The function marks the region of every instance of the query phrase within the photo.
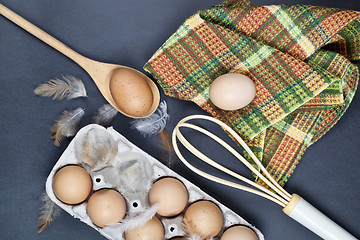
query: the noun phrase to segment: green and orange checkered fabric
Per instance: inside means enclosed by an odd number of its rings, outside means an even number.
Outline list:
[[[246,0],[229,0],[208,9],[201,10],[186,20],[170,38],[162,45],[145,65],[144,69],[153,75],[168,96],[194,102],[209,113],[229,125],[243,137],[277,181],[284,185],[293,172],[305,150],[331,128],[341,117],[349,105],[355,93],[359,77],[358,68],[349,61],[360,59],[360,13],[354,11],[303,5],[277,5],[256,7]],[[211,104],[208,93],[210,85],[215,78],[229,72],[245,74],[255,82],[257,91],[255,99],[245,108],[235,111],[224,111]]]

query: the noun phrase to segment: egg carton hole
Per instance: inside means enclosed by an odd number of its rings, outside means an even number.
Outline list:
[[[179,232],[179,226],[178,226],[175,224],[171,224],[167,226],[168,232],[171,234],[178,234]]]
[[[101,175],[97,175],[93,177],[93,180],[94,184],[99,184],[104,183],[104,177]]]
[[[135,210],[140,209],[142,206],[141,202],[138,200],[134,200],[136,201],[132,201],[130,204],[130,207]]]
[[[132,206],[135,208],[139,207],[140,204],[139,203],[135,201],[135,202],[132,203]]]

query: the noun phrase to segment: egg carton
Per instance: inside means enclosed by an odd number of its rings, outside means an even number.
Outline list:
[[[137,157],[145,158],[153,168],[149,181],[150,186],[159,178],[168,176],[177,178],[184,184],[188,191],[189,197],[187,206],[198,200],[209,200],[218,205],[223,212],[224,225],[219,235],[227,228],[233,225],[244,225],[249,227],[254,230],[260,240],[264,240],[263,234],[255,227],[250,224],[240,216],[203,191],[185,178],[176,173],[129,141],[123,136],[111,127],[107,128],[95,124],[91,124],[81,128],[74,138],[70,143],[54,166],[47,179],[46,184],[46,192],[52,201],[75,218],[79,219],[98,231],[102,235],[108,239],[124,240],[124,234],[120,231],[115,237],[113,233],[111,234],[103,229],[94,225],[87,214],[86,208],[87,206],[87,201],[77,205],[68,205],[60,201],[55,195],[52,187],[54,174],[62,167],[66,165],[73,164],[81,165],[83,163],[76,157],[75,150],[75,142],[82,137],[91,129],[96,129],[105,131],[113,137],[117,145],[118,151],[118,156],[114,160],[114,165],[118,161],[125,161],[121,158],[122,153],[131,153]],[[102,170],[98,171],[91,171],[87,169],[92,178],[93,186],[93,191],[104,188],[112,188],[118,190],[124,197],[127,203],[127,212],[137,211],[142,208],[143,200],[139,199],[130,198],[119,190],[120,186],[116,186],[107,175],[106,171]],[[182,224],[183,213],[178,216],[170,218],[163,217],[159,217],[164,227],[165,235],[165,239],[170,239],[177,236],[185,236]]]

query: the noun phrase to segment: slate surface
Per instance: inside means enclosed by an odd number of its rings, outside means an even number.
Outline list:
[[[45,188],[45,181],[50,171],[70,140],[65,140],[59,148],[54,147],[49,128],[58,115],[64,111],[81,107],[85,108],[86,114],[79,125],[84,126],[92,122],[92,117],[96,111],[105,101],[86,72],[70,60],[4,18],[0,16],[0,130],[1,134],[0,149],[0,239],[32,240],[37,239],[69,240],[74,239],[104,239],[98,232],[64,212],[42,233],[38,235],[36,226],[38,213],[41,203],[39,199]],[[199,9],[209,7],[220,2],[214,0],[202,1],[184,0],[180,1],[152,0],[127,1],[123,0],[100,1],[92,0],[64,0],[60,1],[32,0],[2,0],[1,3],[24,17],[83,55],[96,60],[126,65],[141,70],[144,64],[164,41],[170,36],[185,19]],[[360,237],[359,221],[360,213],[360,192],[358,188],[360,181],[360,137],[360,96],[358,92],[347,112],[335,127],[319,141],[308,149],[292,177],[285,188],[291,193],[298,193],[327,215],[343,226],[355,236]],[[206,192],[243,217],[260,229],[268,240],[287,240],[320,239],[312,233],[283,214],[280,207],[265,199],[237,190],[228,188],[201,178],[193,173],[177,160],[173,169],[181,175],[194,182]],[[56,77],[73,75],[84,80],[89,97],[72,100],[55,101],[35,96],[32,90],[39,84]],[[159,156],[158,140],[156,136],[145,138],[129,127],[130,118],[118,114],[114,122],[114,128],[145,151],[155,157]],[[190,114],[206,114],[193,103],[165,97],[161,90],[161,99],[167,101],[171,118],[166,127],[170,133],[179,120]],[[342,8],[360,11],[360,2],[356,0],[341,1],[321,0],[290,0],[288,4],[308,4]],[[215,146],[209,154],[214,159],[225,159],[226,164],[234,167],[234,160],[228,157],[221,148]],[[257,1],[251,1],[256,5],[284,4],[279,0]],[[192,141],[206,147],[208,143],[199,135],[194,135]],[[225,140],[227,135],[220,129],[214,129]]]

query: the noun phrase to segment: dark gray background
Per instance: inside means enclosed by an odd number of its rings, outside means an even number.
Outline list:
[[[81,122],[81,126],[87,125],[96,111],[105,101],[88,75],[73,62],[4,18],[0,16],[0,112],[1,116],[0,129],[1,134],[0,147],[0,239],[54,239],[104,239],[98,232],[63,211],[50,227],[38,235],[36,225],[40,203],[39,198],[45,189],[44,184],[49,173],[70,140],[65,140],[59,149],[53,146],[49,128],[56,118],[65,110],[72,110],[79,106],[85,108],[86,114]],[[198,0],[137,0],[133,1],[117,0],[59,0],[55,1],[43,0],[1,0],[2,3],[32,22],[83,55],[101,61],[122,64],[142,70],[144,64],[158,48],[177,28],[185,19],[199,9],[209,7],[221,2],[217,0],[202,1]],[[343,226],[356,236],[360,237],[359,219],[360,215],[360,176],[359,172],[360,164],[359,156],[360,152],[360,97],[358,93],[344,116],[329,133],[308,149],[286,187],[290,193],[297,192],[327,215]],[[257,196],[210,182],[194,174],[177,160],[174,166],[174,170],[196,184],[209,194],[259,228],[268,240],[290,239],[319,239],[312,233],[286,216],[276,204]],[[68,101],[53,101],[48,98],[35,97],[32,90],[41,83],[64,74],[73,75],[84,80],[89,97]],[[114,128],[145,151],[155,157],[159,156],[158,140],[156,136],[145,139],[129,127],[129,118],[118,114],[114,122]],[[205,112],[192,103],[165,97],[160,89],[162,99],[167,101],[171,118],[166,127],[170,132],[180,119],[188,115]],[[322,0],[314,1],[307,0],[287,1],[274,0],[263,1],[255,0],[254,5],[265,5],[285,3],[309,4],[360,10],[360,0],[337,1]],[[212,148],[213,159],[223,159],[224,151],[220,148]],[[208,144],[195,134],[193,141],[202,144]],[[219,128],[215,130],[223,139],[228,138]]]

